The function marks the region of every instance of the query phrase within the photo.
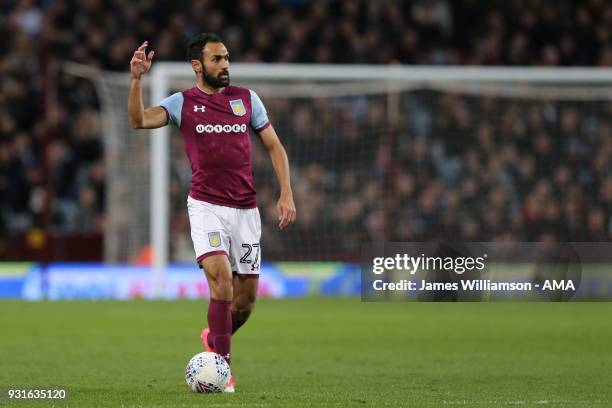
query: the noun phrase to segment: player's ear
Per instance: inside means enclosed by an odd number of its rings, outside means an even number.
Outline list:
[[[202,64],[199,60],[195,60],[195,59],[190,61],[193,69],[196,74],[201,74],[202,72]]]

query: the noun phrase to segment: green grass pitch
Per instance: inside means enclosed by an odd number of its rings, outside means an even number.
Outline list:
[[[3,395],[0,404],[18,407],[199,407],[270,406],[288,407],[405,406],[416,407],[463,406],[612,407],[612,303],[363,303],[356,299],[311,298],[291,300],[260,300],[252,318],[233,339],[233,370],[237,377],[237,394],[202,395],[189,392],[182,374],[189,357],[200,351],[199,334],[206,317],[206,301],[155,302],[0,302],[0,389],[66,387],[70,395],[67,401],[9,402]]]

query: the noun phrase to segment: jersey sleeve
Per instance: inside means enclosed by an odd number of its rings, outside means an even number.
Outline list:
[[[251,126],[254,130],[259,131],[263,130],[271,125],[265,108],[260,98],[254,91],[250,90],[251,98],[251,107],[252,111],[250,123]]]
[[[168,115],[169,121],[171,121],[177,126],[175,127],[180,127],[181,123],[181,114],[184,98],[182,92],[178,92],[169,96],[160,102],[160,106],[164,108]]]

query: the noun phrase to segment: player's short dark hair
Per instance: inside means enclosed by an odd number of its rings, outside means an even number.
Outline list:
[[[193,37],[190,41],[187,48],[187,55],[188,61],[195,60],[200,60],[202,56],[203,49],[207,43],[221,43],[222,41],[221,37],[214,33],[202,33]]]

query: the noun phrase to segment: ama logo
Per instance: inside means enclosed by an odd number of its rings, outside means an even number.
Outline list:
[[[544,290],[564,290],[562,291],[570,290],[575,291],[576,289],[574,284],[572,280],[559,280],[561,281],[553,280],[545,280],[542,286],[543,291]]]

